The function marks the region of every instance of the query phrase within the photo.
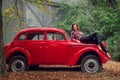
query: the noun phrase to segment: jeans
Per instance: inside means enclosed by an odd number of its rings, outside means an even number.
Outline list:
[[[89,44],[93,44],[100,45],[101,49],[106,53],[107,53],[107,51],[105,47],[103,45],[101,41],[98,36],[98,33],[96,32],[85,36],[82,36],[80,39],[81,42]]]

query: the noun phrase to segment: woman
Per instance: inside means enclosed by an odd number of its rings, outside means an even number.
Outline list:
[[[107,54],[108,58],[111,59],[111,56],[108,54],[106,49],[101,42],[98,36],[98,33],[97,32],[90,34],[86,36],[84,36],[84,35],[80,30],[79,32],[79,27],[77,23],[73,23],[71,26],[72,29],[71,34],[71,39],[78,42],[86,43],[90,44],[89,43],[98,45],[98,48],[103,51],[103,52]]]

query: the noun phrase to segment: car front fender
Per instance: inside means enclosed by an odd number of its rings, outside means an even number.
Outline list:
[[[70,66],[71,66],[75,65],[81,56],[85,53],[91,51],[93,51],[99,56],[102,63],[106,63],[107,62],[107,58],[106,57],[102,52],[103,51],[101,51],[97,48],[89,47],[85,47],[87,48],[84,48],[80,50],[76,53],[75,53],[71,59],[70,60],[68,64]]]
[[[8,51],[6,54],[6,59],[7,59],[13,54],[16,52],[20,52],[22,54],[26,56],[28,65],[31,65],[31,57],[29,52],[25,49],[21,47],[17,47],[13,48],[9,50]]]

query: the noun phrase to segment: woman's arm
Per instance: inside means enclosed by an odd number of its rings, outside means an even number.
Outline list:
[[[73,40],[80,43],[80,40],[75,39],[71,39]]]
[[[80,38],[81,34],[79,31],[74,32],[73,30],[71,33],[71,39],[77,42],[80,42]]]

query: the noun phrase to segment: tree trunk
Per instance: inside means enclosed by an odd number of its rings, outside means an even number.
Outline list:
[[[3,28],[2,15],[2,0],[0,0],[0,77],[6,77],[6,72],[7,74],[6,67],[5,59],[4,52],[3,44],[4,46],[3,41]]]

